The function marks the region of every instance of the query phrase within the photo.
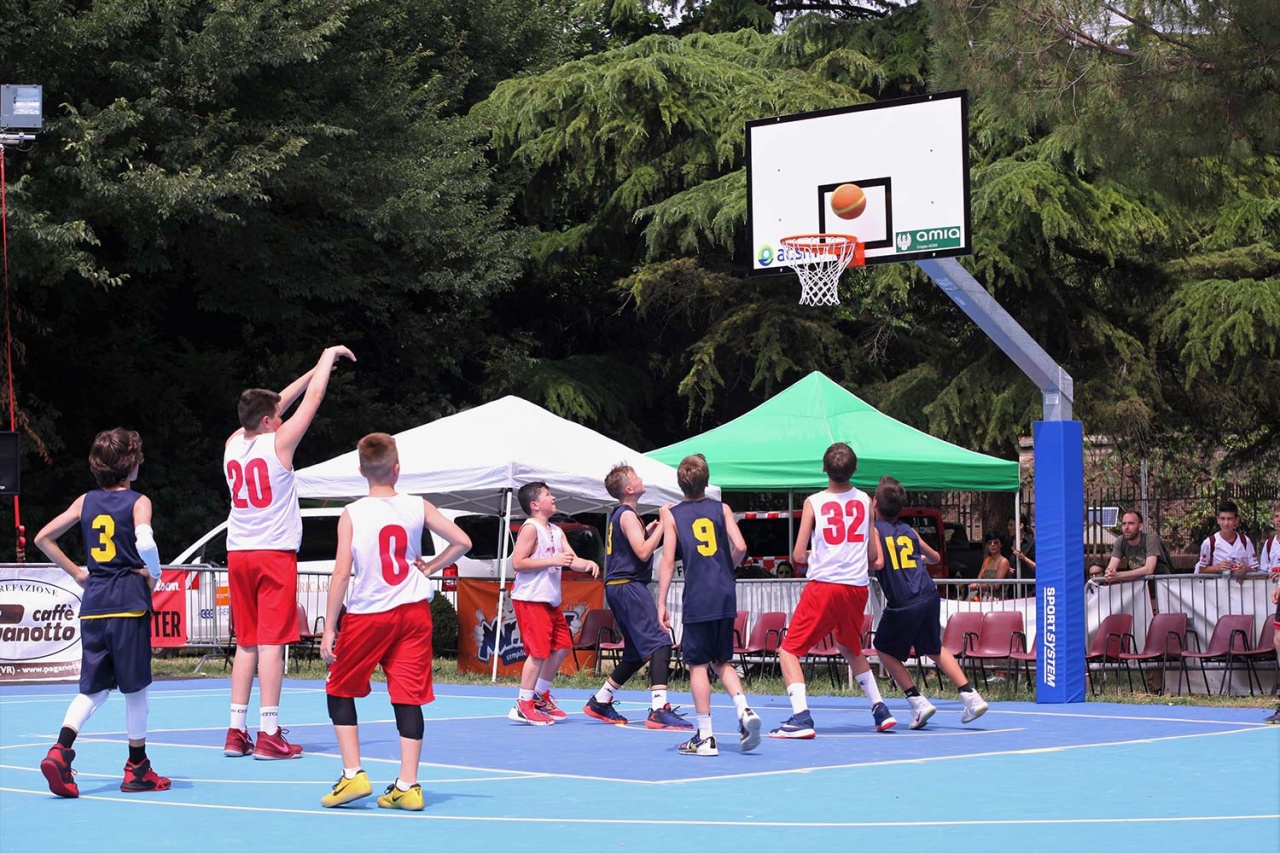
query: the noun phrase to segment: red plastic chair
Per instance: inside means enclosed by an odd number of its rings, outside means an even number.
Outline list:
[[[944,628],[941,643],[942,647],[950,652],[962,666],[969,650],[976,642],[982,624],[983,614],[979,611],[958,611],[949,618]],[[941,688],[943,676],[939,669],[936,674]],[[921,681],[927,685],[927,678],[922,677]]]
[[[1239,653],[1250,651],[1253,634],[1253,616],[1248,614],[1228,614],[1220,617],[1213,630],[1207,648],[1203,651],[1182,651],[1183,658],[1199,662],[1207,690],[1208,688],[1206,662],[1223,662],[1223,678],[1219,693],[1226,693],[1230,674]]]
[[[760,614],[751,630],[746,643],[733,649],[733,653],[737,657],[745,675],[749,672],[750,663],[759,662],[761,672],[771,657],[776,668],[778,659],[777,652],[785,632],[787,617],[786,613],[777,611],[768,611]],[[749,657],[758,659],[750,662]]]
[[[1179,667],[1178,692],[1180,696],[1186,668],[1183,652],[1187,647],[1187,636],[1188,616],[1184,613],[1164,613],[1153,616],[1147,631],[1142,652],[1122,651],[1118,656],[1125,670],[1130,692],[1133,692],[1131,663],[1136,664],[1140,675],[1144,675],[1143,664],[1159,664],[1162,672],[1165,664],[1177,663]]]
[[[992,611],[984,614],[976,644],[968,650],[967,659],[976,662],[983,679],[984,688],[988,687],[985,661],[1006,660],[1006,670],[1012,666],[1012,653],[1017,650],[1024,650],[1026,646],[1023,617],[1021,611]]]
[[[1250,695],[1253,696],[1253,686],[1256,680],[1260,694],[1262,691],[1261,680],[1254,665],[1258,661],[1269,661],[1276,662],[1277,675],[1280,680],[1280,664],[1277,659],[1274,641],[1275,633],[1274,620],[1270,614],[1264,614],[1262,630],[1257,644],[1254,648],[1242,651],[1233,648],[1232,655],[1232,660],[1243,660],[1248,668],[1250,675]]]
[[[1021,664],[1013,669],[1013,681],[1012,686],[1015,693],[1016,691],[1019,671],[1024,672],[1029,683],[1035,680],[1031,667],[1037,662],[1039,650],[1039,635],[1037,634],[1032,643],[1030,651],[1014,650],[1010,655],[1011,660],[1016,664]]]
[[[581,670],[578,655],[579,651],[590,651],[595,653],[595,673],[600,673],[601,644],[609,642],[618,643],[622,639],[616,627],[616,622],[612,611],[606,608],[587,610],[583,618],[582,625],[571,649],[576,669]]]
[[[840,676],[839,665],[844,663],[844,657],[836,643],[832,633],[828,633],[814,646],[808,652],[805,658],[809,665],[807,680],[811,682],[818,663],[825,663],[831,680],[834,687],[840,687],[842,683]]]
[[[735,647],[740,647],[745,644],[747,624],[749,618],[750,612],[746,610],[738,610],[735,617],[733,629],[734,633],[734,641]]]
[[[1115,669],[1119,668],[1121,652],[1132,651],[1133,615],[1125,613],[1113,613],[1103,619],[1095,635],[1089,651],[1085,657],[1087,674],[1092,694],[1096,696],[1098,692],[1094,677],[1095,670],[1104,670],[1109,663]]]

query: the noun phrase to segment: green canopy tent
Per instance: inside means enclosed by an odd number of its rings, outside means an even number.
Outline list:
[[[872,492],[882,475],[893,475],[911,491],[1016,491],[1019,485],[1019,463],[973,452],[927,434],[883,414],[818,371],[814,372],[749,412],[717,428],[648,453],[651,458],[675,466],[687,455],[702,452],[709,464],[712,484],[729,491],[789,491],[795,489],[819,490],[828,484],[820,463],[825,450],[836,441],[848,442],[858,456],[858,469],[853,483]]]

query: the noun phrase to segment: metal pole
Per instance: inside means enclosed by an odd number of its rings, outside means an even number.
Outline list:
[[[499,644],[501,633],[503,607],[508,564],[511,556],[508,547],[510,539],[509,530],[511,512],[512,488],[507,488],[503,490],[505,494],[505,501],[500,519],[499,535],[500,573],[500,585],[495,618],[494,644],[491,681],[496,683],[499,655]]]

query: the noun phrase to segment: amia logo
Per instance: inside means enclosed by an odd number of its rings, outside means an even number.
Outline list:
[[[959,226],[950,226],[945,227],[896,232],[895,239],[896,252],[914,252],[953,248],[958,248],[962,246],[963,229]]]

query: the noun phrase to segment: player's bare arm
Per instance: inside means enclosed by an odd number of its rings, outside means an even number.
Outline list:
[[[80,521],[85,496],[81,495],[65,510],[45,525],[37,534],[34,541],[36,545],[46,556],[49,560],[57,565],[83,587],[88,578],[88,572],[71,561],[58,544],[56,540]]]
[[[726,531],[730,541],[733,566],[740,565],[747,552],[747,546],[731,509],[727,504],[722,504]]]
[[[292,468],[292,459],[297,446],[310,425],[325,394],[331,373],[340,357],[355,362],[355,356],[347,347],[338,345],[326,348],[310,375],[304,394],[296,412],[276,430],[276,453],[284,468]],[[281,406],[285,403],[282,397]]]
[[[804,564],[808,562],[809,546],[810,540],[814,527],[814,514],[811,504],[806,500],[803,507],[801,520],[792,554],[793,563]]]
[[[638,559],[643,560],[649,559],[662,541],[661,525],[657,521],[645,527],[635,512],[627,512],[622,515],[620,525],[628,542]]]
[[[338,526],[338,542],[334,568],[330,581],[326,607],[325,627],[321,642],[321,658],[330,665],[336,660],[334,649],[339,615],[341,607],[345,599],[352,571],[353,561],[351,547],[353,535],[352,523],[348,511],[344,510],[339,519]]]
[[[456,562],[461,557],[470,550],[472,543],[468,535],[454,522],[446,517],[430,502],[424,499],[424,524],[429,530],[443,538],[449,545],[429,562],[419,557],[415,565],[428,577]]]
[[[677,537],[674,518],[669,507],[662,507],[659,520],[662,531],[662,555],[659,566],[658,609],[659,621],[665,629],[671,630],[670,616],[666,606],[667,596],[674,572],[675,556],[677,545]]]

